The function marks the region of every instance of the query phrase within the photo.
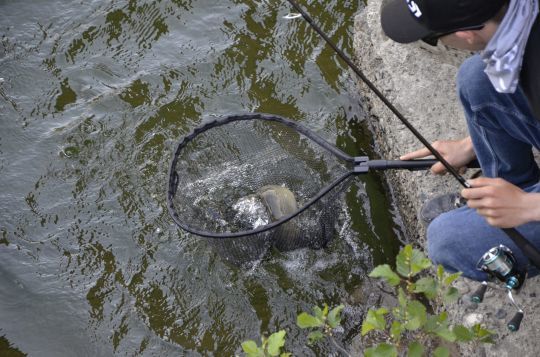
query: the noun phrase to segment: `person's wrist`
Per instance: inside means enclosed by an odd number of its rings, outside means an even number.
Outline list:
[[[540,193],[526,193],[524,197],[525,203],[525,212],[528,222],[536,221],[540,221]]]
[[[476,158],[476,154],[474,150],[474,148],[471,137],[470,136],[461,140],[461,144],[464,149],[464,152],[466,156],[469,160],[470,161]]]

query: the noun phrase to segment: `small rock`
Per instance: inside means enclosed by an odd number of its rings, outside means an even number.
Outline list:
[[[503,309],[498,309],[496,313],[495,312],[495,317],[498,319],[502,319],[506,318],[507,314],[507,312]]]
[[[466,327],[471,327],[482,322],[483,320],[483,315],[478,313],[470,313],[466,315],[465,314],[463,322]]]
[[[361,286],[357,288],[349,295],[349,300],[351,304],[356,305],[360,305],[365,303],[366,299],[365,293],[363,287]]]

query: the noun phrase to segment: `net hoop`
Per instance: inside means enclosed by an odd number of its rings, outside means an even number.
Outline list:
[[[292,128],[315,142],[321,147],[343,160],[354,163],[354,158],[346,154],[325,140],[309,129],[291,120],[275,115],[256,113],[251,113],[247,114],[235,114],[217,118],[203,123],[181,139],[176,148],[169,169],[167,196],[167,206],[169,213],[176,225],[186,231],[199,236],[218,239],[235,238],[253,235],[268,231],[292,219],[306,210],[335,187],[354,174],[354,169],[342,175],[327,185],[321,190],[301,208],[295,212],[265,226],[251,230],[225,233],[218,233],[201,230],[193,227],[186,223],[181,221],[174,206],[173,199],[176,194],[178,186],[178,175],[175,169],[179,155],[183,148],[197,136],[202,133],[212,128],[221,126],[235,121],[256,120],[271,121],[278,122]]]

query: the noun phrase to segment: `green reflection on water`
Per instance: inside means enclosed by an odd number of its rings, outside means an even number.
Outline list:
[[[149,84],[143,82],[139,79],[137,79],[126,89],[124,91],[120,96],[121,99],[128,103],[133,107],[137,107],[144,104],[149,104],[151,100],[150,93]]]
[[[63,111],[64,109],[68,104],[75,103],[77,99],[77,96],[75,92],[70,88],[67,77],[66,79],[65,78],[61,83],[61,92],[56,98],[55,110],[58,111]]]

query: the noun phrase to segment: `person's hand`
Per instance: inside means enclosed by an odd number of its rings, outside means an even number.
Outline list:
[[[432,143],[432,145],[452,167],[456,168],[458,171],[462,172],[466,169],[466,165],[476,157],[470,137],[468,137],[461,140],[439,140]],[[409,160],[423,158],[432,155],[430,151],[426,148],[422,148],[413,152],[408,153],[400,157],[401,160]],[[438,162],[431,167],[431,173],[442,175],[446,173],[447,171],[443,164]]]
[[[540,202],[540,194],[528,193],[516,186],[501,178],[490,178],[482,177],[468,181],[472,188],[463,189],[461,193],[464,198],[467,199],[467,204],[470,208],[474,208],[481,215],[486,219],[489,224],[496,227],[505,228],[516,227],[523,224],[537,219]]]

